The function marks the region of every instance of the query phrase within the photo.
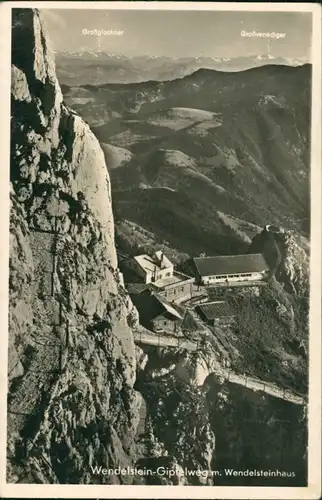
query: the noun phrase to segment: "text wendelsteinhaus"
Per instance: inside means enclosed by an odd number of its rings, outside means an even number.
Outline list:
[[[258,477],[262,476],[267,477],[296,477],[295,472],[291,471],[280,471],[279,469],[271,470],[264,470],[250,469],[242,470],[228,469],[224,469],[225,475],[228,476],[239,476],[248,477],[246,476],[254,477],[252,476]]]

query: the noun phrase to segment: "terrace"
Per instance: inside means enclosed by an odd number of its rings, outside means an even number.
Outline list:
[[[180,283],[192,283],[196,280],[192,277],[184,274],[177,271],[175,271],[171,277],[167,277],[154,283],[155,286],[159,288],[166,288],[171,287],[171,288],[179,284]]]

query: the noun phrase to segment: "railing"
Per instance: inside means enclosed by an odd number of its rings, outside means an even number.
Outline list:
[[[282,389],[271,383],[243,374],[237,374],[232,371],[225,368],[221,368],[213,372],[221,375],[229,382],[237,384],[255,391],[262,391],[272,396],[297,404],[303,405],[307,402],[304,396],[291,391],[288,389]],[[152,345],[158,347],[165,347],[182,348],[193,351],[198,350],[199,346],[199,341],[191,341],[184,337],[177,337],[147,333],[142,331],[138,331],[134,333],[134,339],[136,343],[140,343]]]
[[[252,280],[248,281],[239,281],[233,282],[231,281],[227,283],[225,282],[215,283],[217,282],[204,284],[200,285],[210,290],[212,289],[227,288],[236,288],[241,287],[239,288],[248,287],[253,287],[264,286],[268,284],[269,283],[265,280],[251,281]]]
[[[306,404],[306,400],[303,396],[286,389],[282,389],[271,383],[246,375],[238,375],[233,372],[226,369],[222,369],[222,373],[228,381],[236,384],[243,385],[248,388],[256,391],[259,390],[271,395],[291,402],[297,404]]]

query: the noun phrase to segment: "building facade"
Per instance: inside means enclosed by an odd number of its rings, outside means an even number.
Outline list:
[[[156,292],[170,302],[180,303],[193,297],[195,278],[174,270],[174,266],[168,258],[160,251],[151,256],[145,254],[136,256],[126,262],[127,268],[131,270],[132,280],[127,281],[127,288],[130,293],[136,293],[140,294],[149,289]]]
[[[183,302],[190,299],[193,295],[193,286],[195,282],[195,278],[185,275],[181,273],[175,273],[173,278],[177,278],[177,280],[164,286],[164,287],[158,292],[169,301],[178,303]]]
[[[157,283],[157,284],[150,283],[146,284],[142,283],[129,283],[125,286],[130,294],[141,294],[148,290],[154,291],[164,298],[170,302],[178,303],[183,302],[192,298],[196,293],[195,291],[197,287],[194,284],[196,279],[180,273],[174,273],[173,278],[168,284]]]
[[[195,269],[197,283],[204,285],[227,285],[237,283],[257,282],[262,281],[268,276],[269,268],[262,254],[247,254],[243,255],[239,255],[193,258]]]
[[[152,320],[150,326],[148,328],[157,333],[161,333],[165,332],[170,333],[178,333],[180,330],[182,320],[179,320],[165,313],[160,315]]]

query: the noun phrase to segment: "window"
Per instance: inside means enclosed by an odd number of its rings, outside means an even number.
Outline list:
[[[167,272],[166,275],[168,277],[172,274],[169,272]]]
[[[184,287],[181,287],[180,291],[183,292],[184,291]]]

